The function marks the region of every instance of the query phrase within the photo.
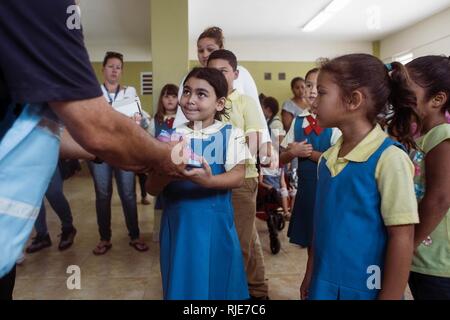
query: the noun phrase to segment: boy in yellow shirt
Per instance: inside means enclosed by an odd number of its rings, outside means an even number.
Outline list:
[[[256,199],[258,187],[258,172],[256,166],[256,155],[259,149],[260,155],[270,155],[271,143],[263,140],[265,135],[269,138],[267,125],[259,116],[258,104],[253,98],[239,93],[233,89],[233,83],[239,76],[237,69],[237,58],[230,50],[217,50],[210,55],[207,66],[221,71],[227,80],[229,89],[226,107],[229,117],[221,119],[223,122],[230,123],[235,127],[241,129],[245,132],[248,145],[253,158],[246,163],[246,178],[244,184],[241,188],[233,190],[232,196],[236,226],[243,254],[250,294],[252,298],[260,300],[268,299],[268,284],[265,275],[265,266],[262,248],[255,224],[256,208]],[[269,157],[261,157],[262,163]]]

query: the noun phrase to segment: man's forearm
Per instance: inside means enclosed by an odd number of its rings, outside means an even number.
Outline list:
[[[168,147],[164,145],[148,135],[143,129],[136,125],[134,121],[113,110],[102,97],[93,99],[69,102],[55,102],[50,104],[53,110],[64,123],[71,136],[86,150],[112,165],[117,166],[125,170],[140,171],[146,171],[151,165],[160,161],[164,158],[163,153],[168,152]]]
[[[60,159],[75,159],[90,160],[94,160],[95,156],[84,149],[71,137],[67,130],[64,130],[61,136],[60,155]]]

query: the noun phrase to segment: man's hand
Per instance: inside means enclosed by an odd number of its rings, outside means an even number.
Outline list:
[[[177,142],[163,143],[164,147],[163,153],[161,159],[157,165],[153,167],[157,170],[161,170],[165,174],[173,178],[178,179],[183,179],[186,177],[184,175],[187,161],[186,156],[184,152],[186,144],[183,140],[182,142]]]

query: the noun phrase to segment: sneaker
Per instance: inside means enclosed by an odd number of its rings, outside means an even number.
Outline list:
[[[58,248],[61,251],[65,250],[71,247],[74,241],[75,236],[77,232],[78,231],[74,228],[67,230],[63,230],[62,234],[60,236],[60,240]]]
[[[51,246],[52,244],[51,240],[49,235],[47,234],[47,235],[42,237],[40,236],[36,236],[35,239],[34,237],[32,242],[26,249],[26,253],[30,254],[33,253],[37,252],[43,249]]]

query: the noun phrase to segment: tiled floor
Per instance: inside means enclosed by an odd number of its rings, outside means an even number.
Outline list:
[[[92,180],[84,167],[81,174],[67,181],[64,186],[65,194],[69,201],[74,215],[74,223],[78,231],[73,247],[64,252],[59,252],[57,248],[60,224],[56,215],[48,205],[47,219],[53,246],[31,255],[27,254],[24,263],[18,267],[16,285],[14,293],[15,299],[161,299],[162,295],[159,265],[159,248],[157,243],[152,242],[153,205],[145,206],[138,204],[141,235],[150,247],[149,252],[139,253],[128,245],[128,237],[121,206],[116,190],[114,192],[112,203],[112,215],[113,247],[105,256],[93,256],[92,251],[99,239],[95,211],[95,197]],[[281,252],[276,255],[270,254],[268,232],[265,222],[258,221],[258,227],[264,250],[267,276],[269,280],[271,299],[298,299],[300,279],[303,274],[306,262],[306,251],[288,243],[286,235],[287,226],[280,235],[282,246]],[[67,281],[70,274],[65,273],[70,265],[79,266],[81,271],[81,290],[68,290]]]
[[[158,299],[162,298],[161,282],[159,266],[159,248],[157,243],[152,242],[153,205],[146,206],[138,205],[141,235],[151,248],[148,252],[139,253],[128,245],[128,238],[119,198],[115,190],[112,203],[112,213],[113,247],[105,256],[93,256],[92,251],[99,239],[95,212],[95,197],[92,181],[85,167],[80,174],[65,183],[65,193],[71,205],[74,216],[74,222],[78,232],[73,247],[64,252],[59,252],[57,247],[60,224],[56,215],[50,208],[47,213],[47,218],[53,246],[31,255],[27,255],[23,264],[18,267],[14,299]],[[287,226],[280,235],[282,246],[281,253],[272,256],[269,247],[268,231],[264,222],[258,220],[258,228],[264,250],[267,276],[269,281],[271,299],[280,300],[294,300],[299,298],[299,286],[305,270],[307,255],[306,251],[294,245],[289,244],[286,235]],[[69,290],[67,286],[68,277],[67,268],[72,265],[79,266],[81,271],[81,290]],[[409,292],[405,296],[411,298]]]

